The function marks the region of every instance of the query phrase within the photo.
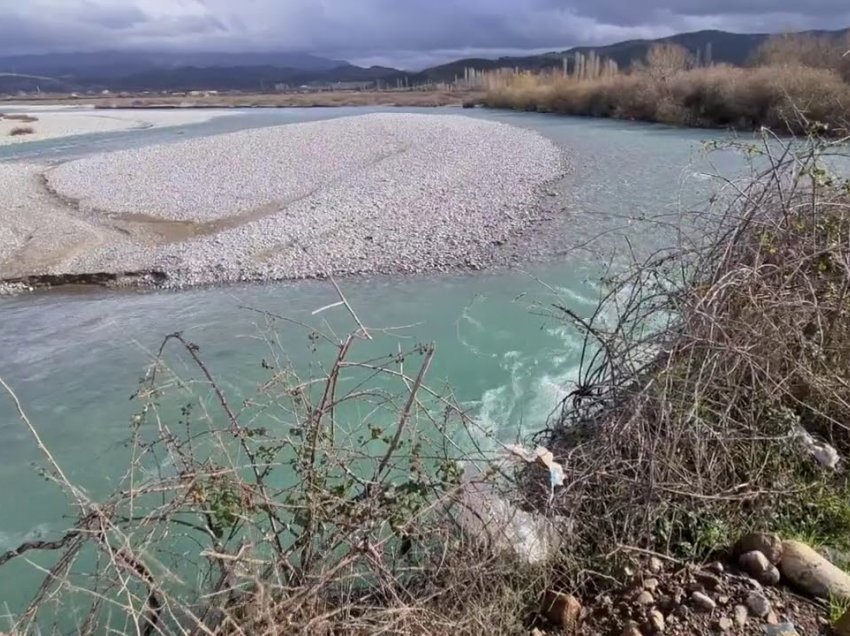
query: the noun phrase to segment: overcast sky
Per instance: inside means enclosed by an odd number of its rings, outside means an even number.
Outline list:
[[[506,53],[567,48],[578,44],[604,44],[636,37],[657,37],[677,32],[713,28],[745,32],[835,28],[850,25],[850,0],[0,0],[0,54],[117,49],[305,51],[366,64],[388,64],[412,69],[468,55],[495,56]]]

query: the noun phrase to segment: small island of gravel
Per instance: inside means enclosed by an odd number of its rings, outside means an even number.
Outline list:
[[[178,286],[244,280],[276,280],[369,273],[405,273],[486,267],[518,256],[534,228],[551,215],[545,204],[546,187],[565,173],[560,149],[537,133],[500,123],[453,115],[375,114],[252,130],[92,156],[50,168],[21,164],[0,165],[0,177],[11,186],[12,197],[0,211],[0,234],[9,238],[0,249],[0,276],[7,279],[14,276],[142,273],[155,274],[159,284]]]

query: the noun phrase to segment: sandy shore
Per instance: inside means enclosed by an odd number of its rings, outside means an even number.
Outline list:
[[[155,272],[167,287],[244,280],[275,280],[370,273],[408,273],[484,267],[521,255],[533,246],[533,230],[550,217],[545,190],[565,172],[560,149],[537,133],[499,123],[450,115],[375,114],[240,132],[88,157],[52,168],[18,164],[0,165],[0,183],[16,194],[0,205],[0,239],[10,234],[0,252],[0,277],[47,274]]]
[[[12,107],[0,104],[0,114],[6,115],[0,119],[0,146],[11,144],[24,143],[84,134],[111,132],[141,128],[176,126],[202,122],[225,113],[218,111],[134,111],[130,110],[98,111],[91,109],[67,109],[59,110],[34,107]],[[34,132],[30,134],[16,135],[9,134],[16,128],[31,128]],[[35,121],[17,120],[17,116],[32,117]]]

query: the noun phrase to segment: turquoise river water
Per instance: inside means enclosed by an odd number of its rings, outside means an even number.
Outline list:
[[[431,385],[448,384],[482,426],[504,440],[522,439],[543,426],[576,375],[581,337],[564,323],[541,315],[535,308],[557,300],[585,314],[591,311],[599,295],[599,274],[609,259],[628,255],[627,244],[639,252],[676,239],[645,219],[666,215],[671,221],[705,200],[717,183],[710,174],[734,175],[741,170],[741,159],[731,151],[704,153],[702,141],[724,138],[723,133],[674,129],[660,126],[526,114],[445,109],[420,112],[447,112],[497,120],[537,130],[563,147],[572,168],[563,185],[563,253],[552,261],[496,271],[391,279],[386,277],[349,279],[340,284],[367,327],[408,326],[362,346],[361,357],[386,354],[415,342],[435,342],[437,351],[429,376]],[[319,326],[325,320],[342,330],[348,321],[339,308],[314,317],[311,312],[336,300],[332,286],[318,281],[159,292],[61,291],[0,299],[0,375],[12,386],[69,477],[96,493],[109,493],[124,466],[130,417],[138,406],[129,399],[164,334],[179,330],[199,345],[206,361],[234,399],[254,392],[267,345],[258,337],[262,317],[242,307],[249,306]],[[0,397],[0,552],[33,538],[51,538],[66,525],[64,499],[54,486],[38,476],[32,464],[40,460],[33,443],[5,395]],[[377,109],[296,109],[269,111],[242,111],[202,124],[174,128],[93,135],[0,148],[0,161],[62,160],[90,153],[256,127],[372,112]],[[0,571],[0,599],[13,608],[33,595],[31,566],[23,563]],[[278,325],[280,345],[296,368],[306,369],[312,360],[304,327]]]

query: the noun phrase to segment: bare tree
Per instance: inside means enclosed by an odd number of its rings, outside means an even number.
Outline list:
[[[647,72],[655,79],[665,80],[674,74],[687,69],[691,66],[692,61],[692,57],[688,50],[680,45],[668,43],[662,44],[654,44],[649,50],[646,57]]]

